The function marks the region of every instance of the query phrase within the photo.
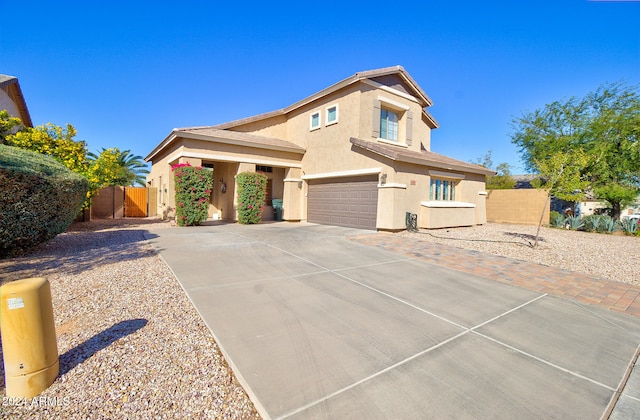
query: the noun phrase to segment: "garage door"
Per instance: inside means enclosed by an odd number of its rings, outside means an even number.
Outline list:
[[[377,175],[369,177],[337,178],[321,180],[313,180],[309,182],[309,187],[307,203],[307,221],[315,223],[366,229],[376,229],[378,185]]]

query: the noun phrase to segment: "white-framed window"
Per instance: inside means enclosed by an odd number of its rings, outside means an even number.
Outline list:
[[[338,122],[338,104],[335,104],[330,106],[325,109],[326,113],[326,120],[325,125],[329,125],[334,124]]]
[[[398,140],[398,113],[391,110],[385,108],[381,108],[380,113],[380,138],[385,140],[397,142]]]
[[[310,130],[315,130],[320,128],[321,122],[321,115],[320,111],[317,111],[310,114]]]
[[[410,105],[383,96],[379,96],[373,102],[373,125],[372,136],[382,142],[387,142],[399,146],[408,147],[412,146],[413,115]]]
[[[456,189],[457,181],[437,178],[431,177],[429,200],[434,201],[456,201],[456,196],[455,191]]]

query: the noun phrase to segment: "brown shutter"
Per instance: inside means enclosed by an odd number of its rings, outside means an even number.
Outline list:
[[[380,114],[381,108],[380,101],[378,100],[374,100],[373,105],[372,132],[372,136],[375,138],[379,138],[380,134]]]
[[[412,141],[412,133],[413,121],[412,123],[413,118],[412,111],[408,110],[410,111],[407,111],[406,120],[406,144],[411,147]]]

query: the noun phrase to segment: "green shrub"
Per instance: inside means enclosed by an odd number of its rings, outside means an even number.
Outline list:
[[[266,196],[267,176],[261,173],[253,172],[245,172],[237,175],[236,180],[238,188],[238,222],[242,224],[255,224],[261,221]]]
[[[202,224],[207,218],[209,199],[213,186],[213,172],[209,169],[198,167],[193,167],[188,164],[179,164],[172,167],[175,183],[175,197],[176,221],[179,226],[193,226]]]
[[[0,257],[6,257],[44,242],[65,231],[79,213],[88,189],[88,181],[82,176],[71,171],[52,158],[38,153],[10,146],[0,145]]]
[[[565,219],[563,215],[560,213],[556,211],[551,211],[550,214],[550,225],[554,227],[563,227]]]

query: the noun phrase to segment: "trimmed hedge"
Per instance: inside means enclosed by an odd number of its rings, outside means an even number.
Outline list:
[[[185,164],[179,164],[172,167],[175,183],[176,221],[179,226],[197,226],[202,224],[206,220],[208,213],[209,199],[213,186],[213,171],[202,167],[193,167],[187,163]]]
[[[82,176],[71,171],[51,157],[15,147],[0,145],[0,257],[6,257],[44,242],[65,231],[79,213],[88,189],[88,181]]]
[[[255,224],[261,221],[265,203],[267,182],[267,176],[262,173],[256,172],[244,172],[236,175],[236,179],[238,192],[238,222],[241,224]]]

